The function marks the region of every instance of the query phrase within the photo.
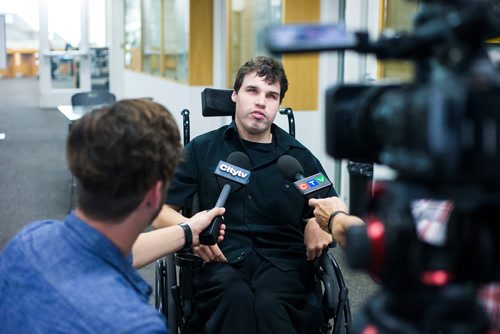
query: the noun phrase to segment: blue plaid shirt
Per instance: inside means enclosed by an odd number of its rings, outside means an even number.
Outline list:
[[[55,221],[42,221],[31,224],[10,241],[0,255],[0,333],[167,333],[164,318],[147,302],[151,293],[151,288],[132,266],[131,257],[126,258],[109,239],[71,213],[63,222]]]

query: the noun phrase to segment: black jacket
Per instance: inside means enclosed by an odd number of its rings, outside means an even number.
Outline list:
[[[234,123],[194,138],[184,149],[183,159],[178,166],[168,191],[166,203],[183,208],[191,208],[194,194],[198,192],[200,207],[200,211],[213,208],[221,191],[214,174],[218,161],[226,159],[231,152],[240,151],[249,155],[251,163],[251,175],[249,185],[230,194],[225,204],[225,223],[227,227],[225,237],[219,246],[230,263],[240,262],[251,252],[255,251],[282,270],[293,269],[305,264],[306,252],[304,242],[304,218],[312,215],[306,199],[296,190],[292,182],[284,178],[279,171],[276,164],[279,157],[285,154],[295,157],[303,167],[305,177],[321,172],[326,175],[320,163],[307,148],[286,132],[273,124],[272,130],[275,147],[256,165],[252,160],[252,155],[240,138]],[[328,196],[336,196],[336,191],[332,188]]]

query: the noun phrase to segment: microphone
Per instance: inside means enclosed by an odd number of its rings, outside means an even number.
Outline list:
[[[312,198],[319,198],[324,197],[332,186],[332,184],[324,174],[320,173],[315,174],[308,177],[304,177],[304,171],[299,161],[294,157],[287,155],[283,155],[278,159],[277,164],[278,169],[285,179],[292,181],[297,190],[305,197],[309,199]]]
[[[238,190],[249,183],[251,172],[248,170],[251,168],[248,156],[242,152],[237,151],[232,153],[226,158],[227,162],[220,160],[214,173],[216,176],[217,181],[222,190],[214,207],[223,207],[230,192]],[[223,216],[216,216],[207,228],[199,234],[200,243],[206,245],[213,245],[217,243],[220,227],[223,221]]]
[[[282,155],[277,162],[277,167],[284,178],[293,182],[297,190],[308,200],[311,198],[322,198],[326,196],[332,186],[332,184],[324,174],[320,173],[315,174],[308,177],[304,177],[304,171],[299,161],[294,157],[287,155]],[[336,246],[336,242],[334,241],[328,247],[332,248]],[[312,208],[310,208],[310,213],[312,214]],[[304,217],[308,217],[307,213]]]

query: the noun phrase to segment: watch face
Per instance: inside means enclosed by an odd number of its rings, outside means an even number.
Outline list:
[[[496,69],[500,72],[500,41],[499,39],[499,44],[491,43],[487,45],[488,54]]]
[[[500,0],[489,0],[488,3],[488,4],[496,13],[500,14]]]

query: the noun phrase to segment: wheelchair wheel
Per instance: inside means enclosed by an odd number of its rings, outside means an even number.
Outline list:
[[[351,325],[351,318],[350,307],[348,297],[348,290],[346,286],[339,266],[333,255],[329,252],[325,252],[320,259],[321,265],[321,269],[317,272],[324,291],[321,302],[322,307],[326,321],[320,331],[320,333],[345,334],[349,333]]]
[[[169,333],[178,333],[178,321],[179,313],[176,304],[174,294],[177,290],[176,268],[174,264],[173,255],[167,255],[164,259],[156,261],[155,274],[155,306],[158,311],[163,314],[167,322]]]
[[[176,267],[174,263],[174,255],[173,254],[166,256],[165,261],[166,278],[165,279],[166,286],[165,293],[167,304],[167,312],[166,316],[169,333],[178,333],[178,315],[177,304],[174,298],[174,292],[177,288],[177,280]]]
[[[165,269],[165,265],[163,260],[157,260],[155,268],[155,287],[154,292],[155,304],[155,308],[161,313],[165,315],[164,308],[164,299],[163,297],[164,293],[163,291],[165,286],[164,277]]]

